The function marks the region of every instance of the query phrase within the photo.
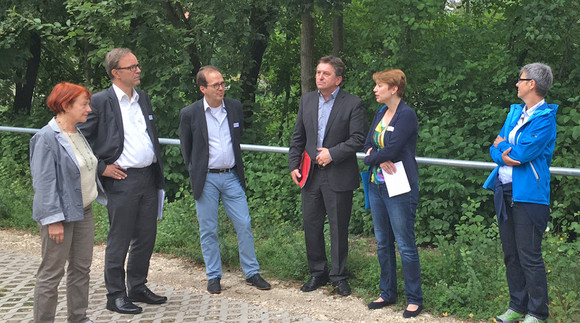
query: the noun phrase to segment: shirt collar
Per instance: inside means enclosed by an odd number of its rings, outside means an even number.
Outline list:
[[[203,99],[204,111],[206,111],[211,108],[204,95]],[[223,100],[222,101],[222,102],[220,106],[217,108],[225,108],[225,104]]]
[[[117,98],[120,103],[122,99],[125,98],[131,102],[131,100],[127,94],[117,86],[118,85],[113,84],[113,88],[117,97]],[[132,97],[134,101],[138,101],[139,100],[139,96],[135,89],[133,87],[133,93]]]
[[[523,114],[524,114],[528,117],[530,117],[537,109],[537,108],[545,103],[545,101],[543,98],[542,100],[532,107],[528,109],[523,108]]]
[[[338,86],[337,89],[330,94],[325,102],[335,99],[340,89],[340,86]],[[319,98],[323,99],[324,101],[324,98],[320,91],[318,89]]]

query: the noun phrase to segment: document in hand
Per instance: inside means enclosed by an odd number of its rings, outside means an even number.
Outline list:
[[[299,187],[303,188],[307,180],[310,171],[311,165],[311,159],[309,155],[305,149],[304,151],[300,166],[300,171],[302,176],[299,182]]]
[[[159,189],[158,192],[158,215],[157,217],[160,221],[163,217],[163,210],[164,206],[165,192],[163,189]]]
[[[382,171],[387,189],[390,198],[399,195],[410,192],[411,190],[410,186],[403,163],[400,161],[394,164],[396,168],[396,172],[392,174],[389,174],[384,171]]]

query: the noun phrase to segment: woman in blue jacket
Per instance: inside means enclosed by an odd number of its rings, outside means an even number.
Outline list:
[[[423,299],[421,284],[421,272],[418,252],[415,240],[414,228],[415,214],[419,197],[418,170],[415,155],[418,132],[418,124],[415,112],[402,99],[406,89],[406,76],[401,70],[393,69],[374,73],[373,78],[376,84],[374,91],[377,102],[386,104],[376,113],[367,137],[364,149],[366,153],[364,163],[370,167],[369,199],[377,244],[377,254],[381,270],[380,283],[381,294],[379,298],[368,305],[369,309],[379,309],[396,302],[397,294],[395,242],[396,239],[404,273],[405,291],[408,305],[403,314],[405,318],[417,316],[422,311]],[[410,186],[410,191],[399,195],[389,194],[384,179],[383,173],[392,174],[401,170],[394,165],[401,161]]]
[[[541,249],[542,237],[549,219],[550,185],[550,167],[556,139],[556,114],[558,106],[546,103],[544,97],[552,84],[553,76],[549,66],[539,63],[533,63],[522,67],[517,85],[519,99],[523,100],[524,104],[513,104],[502,128],[490,149],[491,157],[499,166],[494,169],[484,184],[484,188],[494,190],[494,201],[504,256],[507,281],[510,293],[510,303],[507,311],[494,319],[499,322],[544,322],[548,316],[548,294],[546,273]]]
[[[42,260],[38,270],[34,294],[34,322],[54,322],[58,295],[58,286],[65,271],[65,262],[68,261],[67,276],[67,298],[68,322],[93,322],[85,316],[88,305],[89,275],[92,259],[94,239],[94,224],[91,204],[98,196],[96,171],[97,161],[83,135],[77,130],[76,123],[85,122],[90,109],[89,104],[91,93],[88,89],[79,85],[64,82],[56,85],[47,99],[47,104],[56,116],[32,138],[30,144],[30,164],[34,190],[33,209],[33,219],[39,223],[42,246]]]

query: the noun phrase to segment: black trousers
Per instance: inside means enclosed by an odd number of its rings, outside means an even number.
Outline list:
[[[302,190],[302,204],[304,228],[308,262],[310,270],[312,276],[319,276],[328,273],[324,233],[324,226],[326,215],[328,215],[331,243],[331,269],[329,273],[330,280],[334,282],[347,279],[348,275],[346,268],[346,262],[348,254],[348,228],[351,215],[353,191],[334,191],[328,181],[328,175],[325,169],[321,169],[316,166],[310,175],[309,181]]]
[[[109,230],[105,255],[105,280],[108,298],[116,298],[127,294],[127,290],[132,294],[143,290],[147,281],[149,265],[155,242],[157,227],[158,193],[155,183],[154,165],[143,168],[131,168],[127,170],[127,177],[123,180],[117,180],[110,178],[105,178],[103,184],[108,198]],[[124,266],[128,254],[126,273]],[[125,272],[127,284],[125,286]]]

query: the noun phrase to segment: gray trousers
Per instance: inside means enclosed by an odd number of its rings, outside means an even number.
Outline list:
[[[68,260],[66,283],[68,322],[82,322],[87,319],[86,312],[88,305],[89,283],[90,278],[89,274],[92,261],[94,238],[94,223],[92,207],[90,206],[84,209],[84,220],[75,222],[64,223],[64,241],[59,244],[49,238],[48,225],[40,227],[40,234],[42,245],[42,260],[38,270],[34,294],[34,322],[54,322],[58,296],[58,287],[65,272],[65,264]]]

